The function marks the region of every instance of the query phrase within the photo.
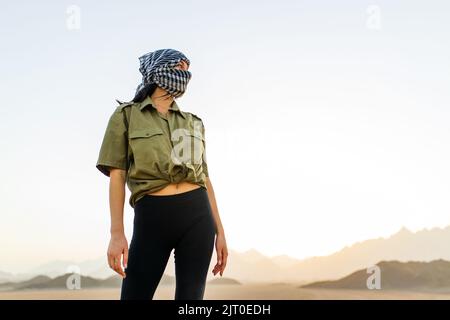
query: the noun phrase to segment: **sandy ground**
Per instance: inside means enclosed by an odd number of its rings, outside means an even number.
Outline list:
[[[294,285],[282,284],[275,284],[271,285],[263,284],[247,284],[243,285],[211,285],[207,286],[204,299],[228,300],[232,299],[243,300],[261,299],[285,300],[316,300],[337,299],[341,300],[350,299],[356,300],[361,299],[400,299],[404,300],[411,299],[450,299],[450,293],[441,294],[437,293],[414,292],[400,291],[366,290],[346,290],[324,289],[308,289],[298,288]],[[119,299],[120,293],[120,288],[115,289],[91,289],[69,290],[38,290],[18,291],[0,292],[0,300],[11,299],[26,299],[43,300],[63,299],[75,300],[79,299],[96,300],[115,300]],[[170,286],[160,286],[157,290],[154,297],[155,300],[173,300],[174,294],[174,287]]]

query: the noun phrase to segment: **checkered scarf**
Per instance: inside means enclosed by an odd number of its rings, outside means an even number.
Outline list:
[[[180,97],[185,91],[188,83],[191,77],[191,72],[184,70],[173,68],[178,65],[181,60],[184,60],[190,66],[190,60],[182,53],[173,49],[161,49],[146,54],[140,57],[139,56],[140,66],[139,70],[143,76],[141,84],[137,87],[136,94],[146,86],[152,83],[156,83],[160,87],[166,90],[171,95],[174,97]]]

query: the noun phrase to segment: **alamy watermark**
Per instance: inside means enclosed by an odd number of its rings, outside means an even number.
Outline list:
[[[378,5],[371,5],[367,7],[366,12],[367,16],[366,23],[366,27],[371,30],[381,30],[382,26],[382,22],[381,9]]]
[[[66,8],[66,27],[69,31],[76,30],[80,30],[81,28],[81,9],[79,6],[75,5],[71,5]]]
[[[366,284],[368,289],[370,290],[377,289],[377,290],[381,289],[381,270],[379,266],[375,265],[368,268],[367,269],[367,274],[371,274],[367,279]]]
[[[69,290],[77,290],[81,289],[81,276],[80,267],[76,265],[72,265],[67,267],[66,275],[69,274],[69,275],[66,280],[66,288]]]

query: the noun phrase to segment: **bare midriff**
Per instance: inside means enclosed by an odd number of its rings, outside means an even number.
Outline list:
[[[184,182],[176,183],[172,183],[161,189],[157,191],[152,193],[148,193],[148,194],[153,195],[171,195],[190,191],[202,187],[199,185],[188,182],[182,181]]]

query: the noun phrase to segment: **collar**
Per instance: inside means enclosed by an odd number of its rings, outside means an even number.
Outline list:
[[[149,94],[144,100],[140,103],[139,108],[141,111],[147,106],[150,105],[154,108],[156,109],[153,104],[153,100],[151,98]],[[184,117],[182,118],[186,118],[184,114],[180,109],[178,105],[174,99],[170,107],[169,106],[169,110],[175,111],[179,113]]]

